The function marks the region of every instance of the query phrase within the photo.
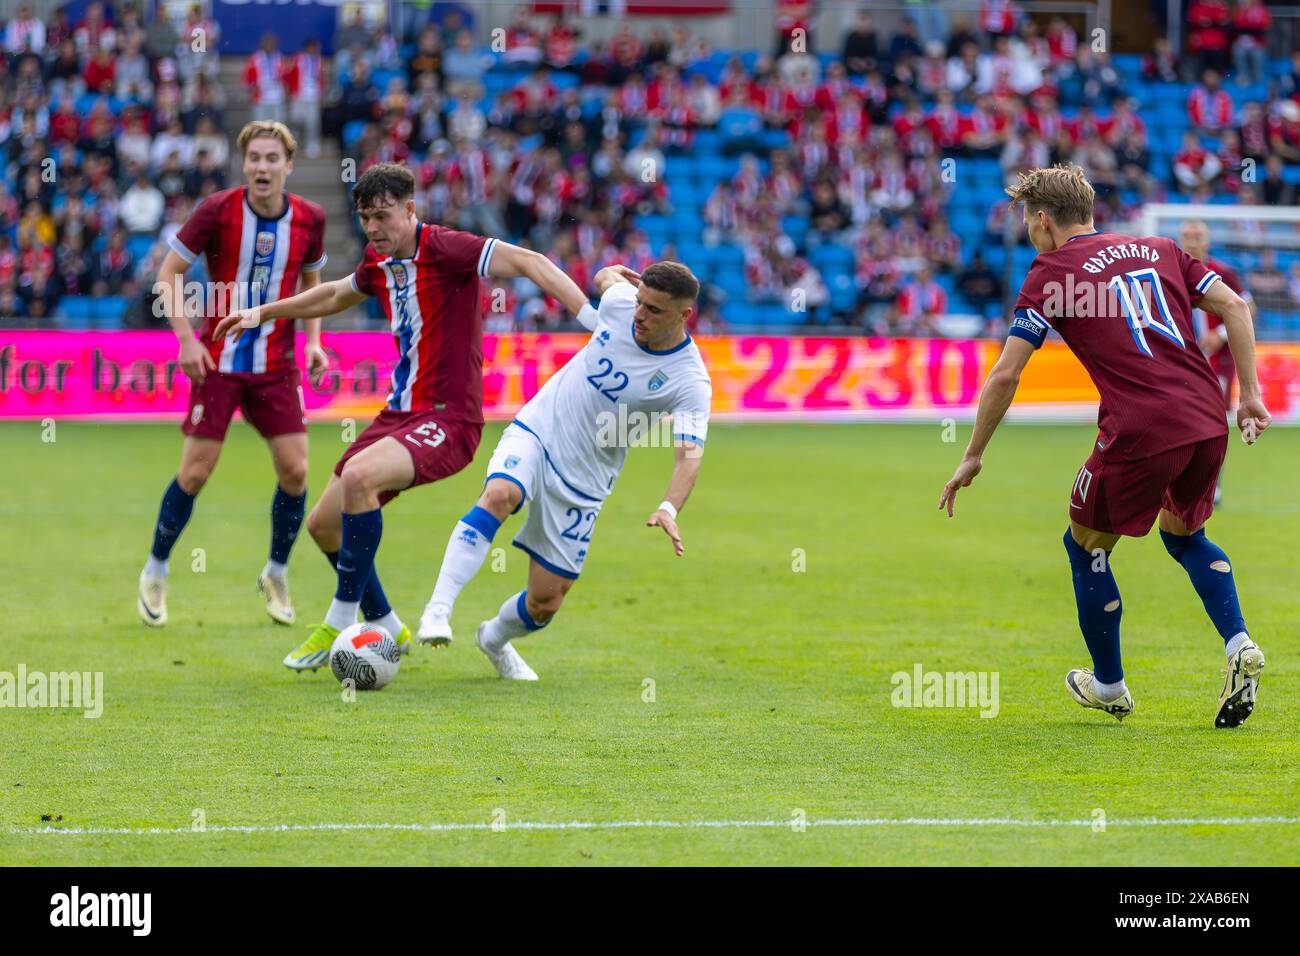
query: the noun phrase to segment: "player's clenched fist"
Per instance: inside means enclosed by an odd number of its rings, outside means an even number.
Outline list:
[[[1271,424],[1271,417],[1261,399],[1244,399],[1240,402],[1237,412],[1237,421],[1243,440],[1246,444],[1253,444],[1261,433]]]
[[[673,542],[676,555],[681,556],[684,551],[678,527],[673,517],[663,510],[656,510],[647,521],[647,527],[660,526]]]
[[[254,328],[271,318],[259,306],[251,309],[245,309],[232,312],[217,323],[213,333],[214,340],[223,339],[233,331],[237,340],[243,329]]]
[[[190,334],[181,339],[178,360],[182,370],[195,385],[201,385],[204,380],[209,369],[215,370],[216,365],[207,349],[195,338]]]
[[[329,359],[327,353],[318,345],[308,343],[305,349],[304,356],[310,382],[314,385],[319,385],[322,377],[329,366]]]

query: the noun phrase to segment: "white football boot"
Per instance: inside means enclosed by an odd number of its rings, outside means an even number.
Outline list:
[[[449,646],[453,639],[453,635],[450,621],[451,609],[444,604],[431,601],[422,612],[416,639],[420,645],[430,645],[436,648]]]
[[[137,609],[142,621],[147,625],[153,627],[163,627],[167,621],[166,592],[167,579],[163,577],[151,577],[142,571],[139,579]]]
[[[279,577],[264,573],[258,575],[257,584],[258,590],[265,596],[267,613],[276,622],[283,625],[294,625],[296,615],[291,600],[286,577]]]
[[[1224,686],[1219,699],[1215,727],[1228,728],[1239,726],[1250,716],[1253,710],[1260,675],[1265,664],[1264,655],[1258,646],[1247,638],[1237,652],[1229,659]]]
[[[1121,697],[1107,701],[1098,697],[1094,689],[1095,679],[1093,673],[1088,669],[1075,669],[1068,672],[1066,678],[1066,686],[1073,697],[1081,706],[1104,711],[1121,721],[1135,710],[1133,698],[1127,690]]]
[[[510,643],[506,642],[500,651],[494,652],[486,647],[483,642],[484,632],[488,622],[484,622],[478,626],[476,642],[479,648],[493,664],[499,675],[505,679],[524,681],[538,681],[538,676],[527,664]]]

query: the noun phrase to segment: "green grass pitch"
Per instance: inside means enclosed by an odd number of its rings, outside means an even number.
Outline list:
[[[1153,537],[1123,542],[1113,561],[1124,598],[1125,667],[1138,709],[1124,724],[1074,705],[1062,685],[1067,668],[1087,664],[1060,539],[1070,484],[1095,432],[1090,427],[1008,426],[995,438],[977,484],[959,494],[956,521],[935,508],[970,429],[947,444],[938,425],[715,425],[698,488],[683,516],[684,559],[644,519],[665,488],[671,452],[637,449],[598,523],[587,572],[550,629],[517,645],[542,678],[531,687],[501,683],[473,645],[474,626],[524,583],[525,558],[508,544],[519,518],[502,530],[506,572],[482,571],[456,607],[457,642],[446,652],[417,648],[389,689],[346,702],[328,670],[297,676],[279,662],[306,631],[274,626],[253,586],[265,555],[273,478],[263,444],[240,423],[173,556],[169,627],[150,631],[135,618],[134,593],[161,493],[180,456],[176,426],[59,425],[53,444],[34,423],[0,425],[0,570],[5,608],[0,671],[103,671],[105,711],[97,721],[70,710],[0,709],[0,864],[1295,864],[1300,856],[1300,676],[1296,663],[1299,433],[1277,428],[1252,449],[1233,439],[1225,479],[1227,499],[1209,529],[1233,559],[1247,620],[1269,658],[1255,715],[1237,732],[1212,728],[1223,650],[1185,576]],[[455,479],[406,494],[387,510],[378,566],[398,612],[413,625],[432,587],[448,531],[476,496],[499,426],[488,426],[476,462]],[[997,672],[1001,709],[989,720],[969,708],[894,708],[891,674],[925,670]],[[304,626],[322,617],[333,583],[305,531],[290,564],[293,593]],[[343,446],[337,424],[311,429],[313,501]],[[516,829],[516,822],[620,822],[679,821],[683,828]],[[423,830],[266,829],[320,824],[424,824]],[[48,834],[41,827],[129,831]],[[203,548],[207,570],[191,571],[194,548]],[[758,822],[772,826],[697,826],[701,822]],[[880,822],[830,827],[828,819]],[[209,829],[191,830],[197,810]]]

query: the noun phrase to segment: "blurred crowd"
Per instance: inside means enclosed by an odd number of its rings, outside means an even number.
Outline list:
[[[1239,85],[1263,83],[1264,41],[1272,21],[1258,0],[1190,4],[1188,53],[1176,56],[1161,39],[1144,59],[1143,72],[1154,81],[1200,80],[1185,104],[1190,128],[1168,168],[1153,167],[1146,123],[1107,54],[1094,52],[1060,16],[1041,27],[1010,3],[986,2],[972,19],[920,11],[886,32],[862,11],[832,61],[807,54],[817,8],[809,2],[781,4],[773,52],[747,60],[720,58],[685,26],[639,30],[624,21],[609,40],[587,40],[561,16],[540,20],[521,10],[509,25],[500,57],[475,47],[463,13],[430,22],[409,19],[405,38],[368,30],[358,21],[335,57],[338,98],[325,109],[326,126],[365,167],[378,161],[410,162],[417,170],[421,214],[429,218],[522,241],[547,252],[581,282],[609,261],[645,262],[664,252],[638,225],[639,217],[671,215],[683,184],[678,156],[696,159],[710,150],[741,159],[738,173],[718,180],[702,198],[700,231],[706,244],[740,244],[749,302],[787,302],[798,292],[809,322],[827,321],[831,298],[814,250],[829,244],[852,248],[855,300],[836,317],[878,333],[927,334],[948,307],[947,285],[998,324],[1004,290],[1001,275],[978,255],[979,245],[1027,242],[1005,201],[988,208],[983,234],[955,234],[946,212],[956,191],[948,158],[996,159],[1006,176],[1026,166],[1069,161],[1083,166],[1098,189],[1098,224],[1129,216],[1136,204],[1183,192],[1193,199],[1232,190],[1242,202],[1293,202],[1295,193],[1280,177],[1285,163],[1300,161],[1300,66],[1262,99],[1238,109],[1222,84],[1225,67]],[[518,314],[525,327],[552,327],[563,319],[553,302],[531,301],[522,286]],[[705,272],[704,326],[721,328],[717,307],[726,297]],[[1259,182],[1245,183],[1239,172],[1248,157],[1260,164]],[[504,88],[489,81],[504,69],[515,74]]]
[[[0,188],[0,315],[43,319],[67,296],[122,297],[138,307],[165,253],[165,239],[179,228],[198,199],[226,186],[230,144],[222,117],[224,97],[217,79],[217,27],[195,6],[180,25],[158,16],[145,24],[137,5],[90,3],[82,19],[72,23],[62,7],[48,23],[36,18],[30,6],[20,6],[2,30],[6,57],[0,63],[0,150],[6,169]]]
[[[284,119],[294,127],[309,158],[331,140],[358,162],[356,174],[381,160],[407,163],[416,171],[420,217],[537,247],[584,285],[608,262],[642,266],[686,247],[739,252],[738,268],[705,268],[697,331],[722,330],[726,302],[800,304],[791,321],[848,324],[878,334],[932,334],[955,291],[998,332],[1005,289],[1003,269],[986,262],[980,247],[1024,245],[1023,229],[1004,199],[978,210],[983,228],[952,224],[960,199],[953,160],[976,158],[1009,176],[1025,167],[1067,161],[1082,165],[1098,189],[1097,224],[1127,218],[1139,203],[1181,195],[1197,201],[1230,192],[1241,203],[1294,204],[1286,166],[1300,162],[1300,53],[1289,76],[1267,77],[1265,50],[1272,15],[1258,0],[1198,0],[1187,5],[1187,50],[1177,53],[1158,39],[1141,63],[1150,82],[1195,84],[1185,101],[1187,131],[1171,161],[1152,162],[1152,131],[1107,53],[1084,44],[1064,17],[1034,21],[1007,0],[986,0],[968,17],[918,5],[883,30],[866,10],[857,14],[835,57],[809,54],[820,11],[812,0],[782,0],[771,50],[739,56],[718,53],[683,22],[666,29],[622,20],[608,39],[588,38],[566,17],[515,12],[496,51],[476,45],[472,5],[405,4],[395,33],[358,6],[336,30],[332,60],[314,40],[287,51],[269,34],[241,71],[255,118]],[[0,313],[45,316],[64,294],[135,296],[156,267],[163,244],[201,197],[225,184],[230,149],[217,73],[217,28],[196,6],[182,25],[159,18],[145,25],[133,6],[93,4],[75,25],[62,12],[44,24],[23,7],[3,30],[7,56],[0,92],[0,139],[8,169],[0,194]],[[569,317],[522,281],[486,306],[491,330],[563,328]],[[829,250],[851,250],[852,262],[828,275]],[[725,173],[706,176],[704,158],[726,162]],[[207,36],[203,53],[177,38]],[[1248,160],[1259,167],[1258,178],[1240,175]],[[851,274],[851,295],[833,285]]]

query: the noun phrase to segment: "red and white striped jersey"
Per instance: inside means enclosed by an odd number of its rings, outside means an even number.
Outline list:
[[[325,213],[319,205],[286,192],[283,212],[274,220],[260,216],[246,201],[247,186],[218,191],[202,201],[168,245],[189,264],[205,254],[212,284],[202,338],[221,372],[274,372],[294,367],[294,320],[282,319],[245,331],[236,343],[229,337],[212,342],[213,327],[232,309],[249,308],[296,295],[300,273],[321,270],[327,260],[323,248]]]
[[[290,59],[290,65],[284,76],[285,85],[290,96],[297,100],[316,102],[322,98],[323,90],[323,69],[321,57],[301,51]]]
[[[285,99],[285,88],[284,84],[286,69],[284,58],[277,52],[269,54],[259,49],[248,58],[243,75],[243,84],[248,88],[252,104],[272,105],[282,103]]]
[[[468,423],[482,423],[482,317],[479,294],[480,278],[487,275],[496,240],[421,222],[417,227],[415,256],[408,259],[381,256],[370,243],[351,280],[355,292],[377,298],[390,324],[399,356],[393,373],[386,407],[399,411],[438,411]]]

